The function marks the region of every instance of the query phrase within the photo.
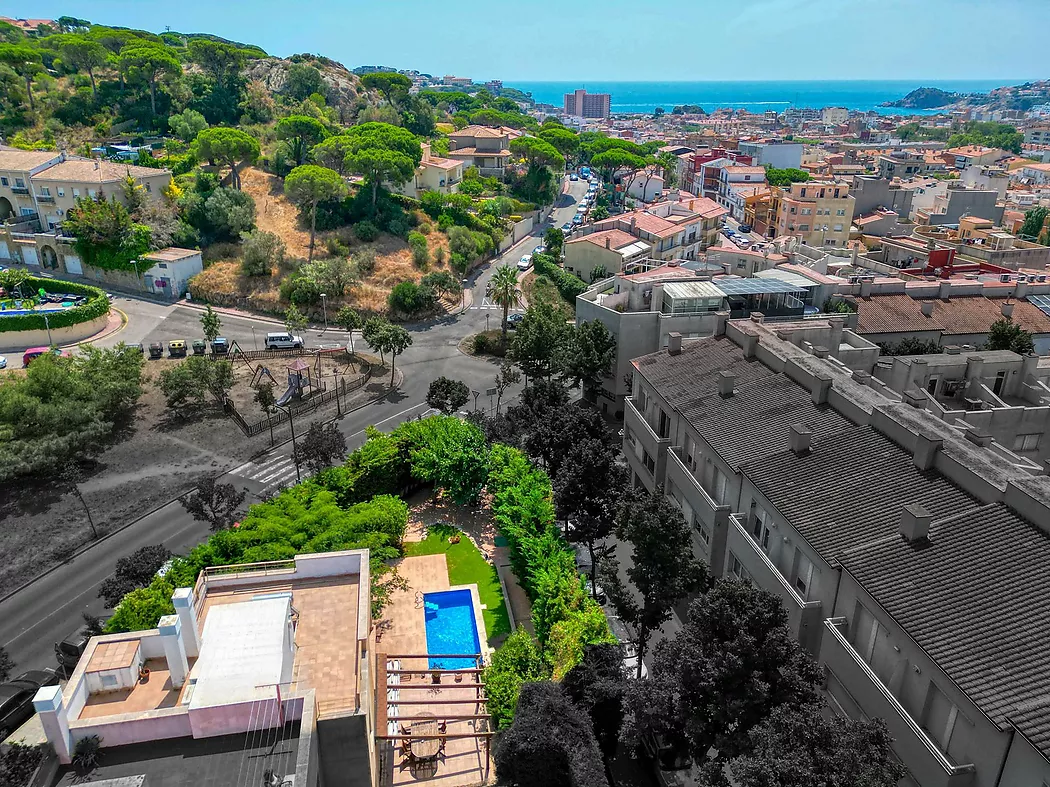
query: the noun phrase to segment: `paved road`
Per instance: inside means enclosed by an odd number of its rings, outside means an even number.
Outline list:
[[[93,546],[43,578],[0,603],[0,642],[22,670],[53,665],[53,645],[80,627],[83,613],[102,614],[104,604],[96,597],[99,584],[112,573],[117,560],[143,546],[162,543],[173,551],[184,553],[207,536],[207,527],[189,517],[177,501],[141,518],[121,532]],[[366,426],[373,425],[388,430],[426,410],[425,397],[430,381],[442,375],[465,381],[474,391],[490,388],[499,366],[490,359],[473,358],[459,353],[458,346],[464,336],[500,322],[499,310],[485,301],[485,288],[495,266],[503,261],[513,263],[535,246],[545,227],[507,251],[500,259],[475,272],[469,280],[474,306],[457,316],[406,326],[412,334],[413,344],[396,362],[404,374],[404,385],[390,396],[346,415],[338,422],[351,450],[363,443]],[[200,334],[199,311],[183,305],[162,305],[141,299],[119,297],[116,305],[130,317],[126,328],[100,342],[104,345],[192,338]],[[279,446],[261,458],[227,470],[221,481],[247,488],[254,499],[295,479],[295,468],[290,459],[290,446]],[[223,316],[223,334],[248,349],[269,330],[275,330],[273,323],[265,320]],[[559,226],[573,217],[577,200],[585,193],[587,183],[572,183],[570,195],[564,195],[547,226]],[[345,343],[345,333],[337,330],[322,331],[314,327],[304,336],[308,346]],[[487,405],[483,395],[478,406]]]

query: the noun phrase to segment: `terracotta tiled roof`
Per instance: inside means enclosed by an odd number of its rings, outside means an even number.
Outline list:
[[[29,151],[8,147],[0,147],[0,170],[25,172],[59,157],[60,153],[53,151]]]
[[[993,300],[980,295],[955,297],[949,300],[927,299],[934,304],[932,315],[928,318],[921,313],[922,301],[903,294],[877,295],[857,300],[858,312],[857,332],[862,334],[897,333],[928,331],[938,331],[948,335],[986,334],[991,325],[1002,316],[1000,299]],[[1025,300],[1015,301],[1012,320],[1024,329],[1034,334],[1050,334],[1050,317]]]
[[[427,166],[432,166],[441,169],[454,169],[462,166],[464,162],[445,158],[432,156],[429,160],[422,162]]]
[[[585,242],[592,243],[604,247],[606,240],[609,240],[611,248],[615,250],[637,242],[637,238],[622,230],[614,228],[593,233],[567,241],[567,244],[573,244]]]
[[[164,170],[112,162],[103,160],[97,162],[92,159],[77,158],[58,163],[33,176],[32,181],[49,181],[95,183],[105,183],[118,182],[130,175],[136,178],[147,178],[170,173]]]
[[[476,125],[472,125],[449,135],[453,137],[493,138],[506,136],[506,133],[500,129]]]

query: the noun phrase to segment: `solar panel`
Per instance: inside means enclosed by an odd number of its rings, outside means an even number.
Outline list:
[[[1027,295],[1027,300],[1050,318],[1050,295]]]
[[[727,295],[775,294],[780,293],[805,293],[805,288],[790,284],[781,280],[771,279],[745,278],[747,279],[725,280],[719,279],[714,282],[715,286]]]

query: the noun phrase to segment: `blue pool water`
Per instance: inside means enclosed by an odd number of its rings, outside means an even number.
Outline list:
[[[480,652],[480,643],[470,590],[453,590],[441,592],[424,594],[425,628],[428,654],[446,655],[451,654],[471,654]],[[438,658],[430,657],[428,667],[439,669],[457,669],[472,668],[476,666],[474,658]]]

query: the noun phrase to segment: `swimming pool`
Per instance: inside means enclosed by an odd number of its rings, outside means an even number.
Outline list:
[[[467,589],[454,590],[423,594],[427,653],[440,655],[480,653],[480,643],[471,592]],[[464,669],[476,667],[474,658],[438,658],[430,657],[428,666],[433,669]]]

